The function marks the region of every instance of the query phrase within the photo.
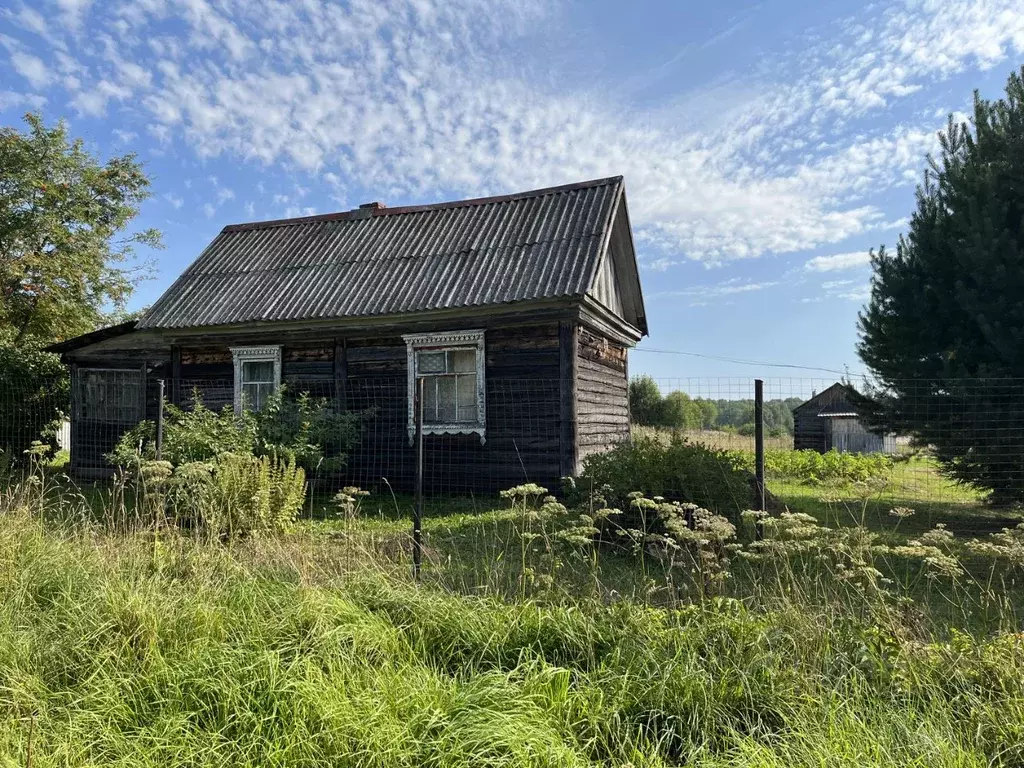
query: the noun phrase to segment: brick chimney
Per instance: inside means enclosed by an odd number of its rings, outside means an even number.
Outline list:
[[[384,203],[377,201],[362,204],[356,209],[352,210],[352,217],[356,219],[368,218],[374,215],[378,211],[385,209],[386,205]]]

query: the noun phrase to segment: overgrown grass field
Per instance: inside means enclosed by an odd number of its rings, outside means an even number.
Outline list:
[[[0,759],[7,766],[125,765],[570,766],[1012,766],[1024,762],[1024,639],[1014,598],[1024,562],[1024,537],[1013,530],[969,544],[924,522],[914,488],[883,480],[776,484],[776,494],[819,514],[776,513],[757,542],[750,514],[734,526],[705,510],[694,510],[694,527],[664,535],[601,525],[602,510],[563,506],[527,486],[500,499],[432,500],[426,511],[426,560],[422,585],[410,580],[408,498],[345,496],[342,503],[313,499],[287,534],[226,539],[149,520],[145,500],[123,489],[85,492],[42,472],[0,493]],[[658,515],[667,503],[632,495],[633,510]],[[981,498],[962,497],[957,515],[981,508]],[[910,499],[919,507],[913,514],[892,504]],[[985,563],[977,572],[963,565],[968,556]],[[925,462],[928,483],[941,482]]]

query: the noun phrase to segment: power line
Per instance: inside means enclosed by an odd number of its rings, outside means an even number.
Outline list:
[[[842,375],[856,376],[866,378],[866,374],[820,367],[807,366],[795,364],[775,363],[749,360],[674,350],[667,350],[647,348],[636,348],[632,352],[647,352],[657,354],[665,354],[686,356],[745,365],[754,365],[764,367],[782,368],[826,372]]]

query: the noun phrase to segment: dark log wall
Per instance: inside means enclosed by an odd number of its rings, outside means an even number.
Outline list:
[[[208,344],[176,348],[180,359],[180,378],[175,382],[173,391],[168,395],[171,401],[178,404],[190,403],[197,392],[204,405],[212,410],[219,410],[226,406],[233,406],[234,373],[231,352],[226,344]]]
[[[537,482],[554,490],[575,445],[566,439],[561,419],[559,323],[548,323],[487,329],[485,339],[486,361],[486,439],[483,445],[477,435],[425,437],[425,481],[428,491],[453,493],[492,492],[520,483]],[[360,446],[351,454],[344,476],[333,480],[381,489],[385,478],[396,491],[411,491],[414,474],[414,455],[407,432],[407,351],[400,333],[383,336],[282,340],[282,379],[291,389],[333,399],[346,409],[366,414]],[[90,347],[75,359],[80,366],[109,364],[139,370],[147,364],[146,417],[155,419],[159,378],[167,378],[167,398],[187,406],[196,390],[207,407],[217,410],[233,405],[234,374],[230,346],[274,343],[266,337],[239,336],[228,339],[205,339],[154,350],[107,350],[98,355]],[[73,455],[92,466],[105,466],[103,455],[111,449],[124,428],[111,425],[80,425],[73,432]],[[76,443],[75,435],[88,438]]]
[[[559,369],[558,326],[553,324],[487,330],[485,338],[486,372],[486,441],[482,446],[478,436],[425,436],[424,482],[429,492],[461,493],[478,492],[491,493],[523,482],[536,482],[555,490],[560,474]],[[381,486],[383,477],[398,490],[411,490],[414,472],[414,454],[407,431],[407,347],[400,337],[347,339],[346,346],[346,397],[349,410],[369,410],[360,448],[349,458],[348,479],[367,488]]]
[[[588,455],[603,451],[630,437],[627,360],[627,349],[580,327],[578,331],[576,375],[577,422],[576,436],[579,459],[581,463]]]

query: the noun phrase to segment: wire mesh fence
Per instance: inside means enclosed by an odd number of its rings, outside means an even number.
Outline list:
[[[927,522],[948,516],[952,525],[985,529],[1005,523],[1009,509],[1024,499],[1024,380],[965,380],[937,385],[907,381],[879,391],[859,379],[841,383],[829,379],[765,378],[762,427],[769,509],[804,509],[819,515],[886,514],[893,508],[917,509]],[[440,503],[452,497],[474,498],[477,508],[495,507],[499,490],[532,482],[558,493],[563,475],[585,473],[596,458],[626,439],[637,445],[684,443],[726,452],[739,470],[752,475],[756,464],[754,379],[734,377],[634,380],[628,403],[566,401],[565,382],[555,379],[504,379],[487,383],[482,412],[460,406],[459,393],[434,392],[424,427],[422,478],[425,498]],[[49,450],[47,462],[78,482],[108,484],[118,468],[117,451],[144,449],[145,433],[138,425],[159,420],[163,386],[164,452],[172,462],[231,448],[217,443],[226,427],[250,404],[233,380],[192,378],[158,381],[138,370],[90,369],[76,371],[72,381],[29,389],[7,382],[0,394],[0,452],[9,471],[23,465],[37,442]],[[366,377],[344,381],[295,378],[285,382],[283,393],[256,415],[264,442],[277,446],[296,440],[309,448],[304,464],[312,493],[326,496],[345,486],[357,486],[407,503],[415,489],[417,456],[411,391],[406,377]],[[660,477],[636,476],[637,487],[654,482],[653,492],[687,501],[697,483],[713,481],[688,466]],[[755,505],[753,487],[733,488],[732,512]],[[198,411],[202,416],[185,435],[177,422]],[[613,427],[625,412],[632,418],[629,432]],[[324,414],[345,415],[343,423],[324,418]]]

